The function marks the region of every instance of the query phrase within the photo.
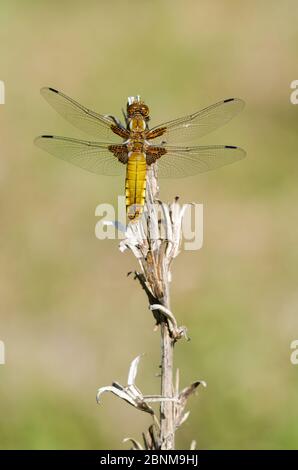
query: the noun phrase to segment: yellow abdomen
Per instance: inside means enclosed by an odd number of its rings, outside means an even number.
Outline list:
[[[125,189],[126,201],[127,215],[130,220],[136,220],[142,214],[143,208],[145,202],[146,184],[146,155],[142,152],[130,152],[127,164]]]

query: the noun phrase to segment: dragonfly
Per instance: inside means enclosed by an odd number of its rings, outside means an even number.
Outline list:
[[[206,146],[190,145],[190,143],[225,124],[243,109],[244,101],[237,98],[225,99],[194,113],[164,123],[149,129],[150,114],[149,108],[139,96],[128,98],[126,113],[124,112],[124,123],[112,115],[99,114],[80,104],[65,94],[53,88],[46,87],[41,89],[41,94],[55,110],[74,126],[97,139],[91,141],[53,135],[41,135],[35,139],[35,144],[52,155],[96,174],[116,176],[126,173],[125,190],[127,216],[130,221],[137,221],[142,214],[145,206],[147,173],[152,165],[157,164],[158,177],[176,178],[189,176],[218,168],[245,158],[246,153],[242,148],[229,145],[210,145]]]

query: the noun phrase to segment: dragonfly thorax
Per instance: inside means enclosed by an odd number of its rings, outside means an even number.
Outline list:
[[[147,105],[142,101],[141,102],[140,95],[136,97],[129,97],[127,105],[127,128],[132,134],[132,138],[137,138],[141,136],[145,132],[147,128],[147,123],[149,119],[149,109]]]
[[[145,152],[146,150],[147,145],[145,143],[143,139],[129,139],[126,144],[129,152]]]
[[[129,119],[128,126],[130,131],[139,133],[145,131],[147,126],[146,125],[145,119],[140,115],[139,114]]]

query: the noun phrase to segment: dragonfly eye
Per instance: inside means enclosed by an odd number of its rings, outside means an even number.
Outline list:
[[[149,115],[149,109],[147,105],[142,105],[141,110],[140,110],[142,115],[147,118]]]
[[[149,109],[147,105],[142,102],[134,102],[130,104],[128,104],[127,109],[127,115],[130,117],[132,117],[138,113],[142,115],[143,117],[148,118],[149,114]]]

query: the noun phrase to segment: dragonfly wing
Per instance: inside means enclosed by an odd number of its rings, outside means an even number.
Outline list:
[[[98,114],[83,106],[63,93],[51,88],[45,87],[41,89],[41,94],[46,100],[59,114],[76,127],[86,133],[108,142],[114,142],[119,141],[119,137],[113,132],[112,128],[118,127],[111,117]]]
[[[158,172],[158,176],[162,178],[176,178],[190,176],[200,173],[206,172],[237,161],[243,159],[247,153],[242,148],[231,146],[221,146],[201,146],[187,147],[165,146],[163,148],[163,155],[157,160]]]
[[[66,161],[91,172],[98,174],[115,176],[124,174],[125,165],[123,165],[125,158],[126,150],[126,146],[122,145],[113,146],[111,147],[117,147],[120,156],[122,151],[123,162],[120,162],[116,155],[109,150],[111,143],[93,142],[69,138],[57,136],[40,136],[35,139],[36,145],[54,156]]]
[[[166,142],[168,144],[178,144],[197,139],[211,132],[225,124],[242,110],[245,104],[241,99],[235,98],[230,98],[219,102],[190,115],[173,120],[152,128],[149,132],[149,141],[150,139],[150,133],[153,137],[152,141]],[[154,138],[155,134],[159,137]]]

